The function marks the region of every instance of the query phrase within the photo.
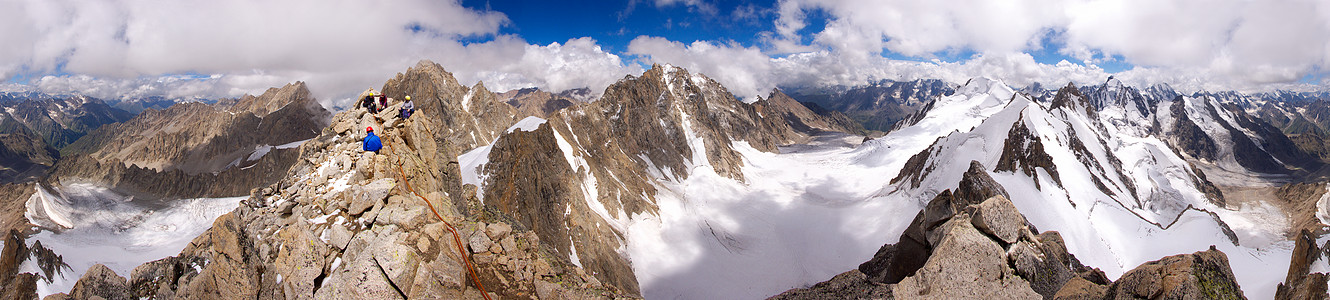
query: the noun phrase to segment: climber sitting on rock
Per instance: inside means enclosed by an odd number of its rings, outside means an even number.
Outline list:
[[[405,103],[400,110],[399,115],[400,118],[405,119],[409,118],[415,109],[413,102],[410,96],[405,96]]]
[[[367,135],[363,141],[363,150],[377,153],[382,147],[382,145],[379,137],[373,133],[373,127],[367,127]]]
[[[365,108],[371,113],[377,113],[378,111],[376,104],[374,100],[374,94],[371,92],[370,94],[364,97],[361,101],[360,106]]]

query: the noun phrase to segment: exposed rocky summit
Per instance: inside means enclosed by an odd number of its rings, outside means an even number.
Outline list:
[[[1104,298],[1111,299],[1246,299],[1237,283],[1229,265],[1225,254],[1212,246],[1209,250],[1188,254],[1180,254],[1145,263],[1126,273],[1109,287]]]
[[[858,268],[809,287],[792,289],[772,299],[830,299],[846,297],[864,299],[1155,299],[1243,299],[1242,293],[1223,253],[1213,249],[1192,254],[1176,255],[1142,265],[1128,272],[1116,282],[1111,281],[1098,269],[1082,265],[1076,257],[1068,252],[1060,234],[1056,231],[1040,232],[1032,226],[1008,199],[1005,190],[990,178],[982,165],[972,162],[955,192],[946,189],[930,201],[895,243],[884,245],[873,257]]]

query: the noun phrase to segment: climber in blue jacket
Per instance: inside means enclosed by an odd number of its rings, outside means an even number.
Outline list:
[[[367,135],[363,141],[363,151],[371,151],[377,153],[382,147],[379,137],[374,134],[372,127],[367,127]]]

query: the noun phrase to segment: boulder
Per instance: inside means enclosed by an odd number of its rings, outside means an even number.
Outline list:
[[[374,181],[362,187],[355,188],[351,203],[348,207],[348,213],[352,215],[359,215],[366,210],[385,200],[395,185],[395,181],[390,178],[382,178]]]
[[[345,250],[347,246],[354,234],[344,226],[336,225],[332,225],[328,230],[329,242],[339,250]]]
[[[987,234],[996,237],[1006,244],[1010,244],[1015,243],[1020,236],[1025,223],[1024,217],[1019,212],[1015,206],[1005,196],[997,195],[979,204],[972,218],[973,225],[978,229]]]
[[[477,231],[469,237],[468,243],[473,253],[485,253],[490,251],[490,247],[493,246],[493,242],[481,231]]]
[[[410,294],[419,263],[419,256],[416,251],[412,247],[400,244],[393,239],[387,237],[378,239],[375,243],[370,246],[370,252],[373,255],[374,261],[391,283],[405,294]]]
[[[69,296],[74,299],[92,299],[95,297],[111,300],[131,299],[130,289],[125,278],[118,275],[113,271],[101,264],[96,264],[88,269],[71,290]]]
[[[1004,249],[996,242],[978,230],[966,218],[956,218],[943,225],[949,228],[948,233],[921,269],[914,275],[901,280],[893,289],[893,295],[899,299],[1035,299],[1043,297],[1030,288],[1028,281],[1016,276],[1007,263]]]
[[[1064,285],[1057,292],[1052,298],[1058,300],[1094,300],[1103,299],[1107,288],[1106,286],[1097,284],[1083,278],[1075,277],[1070,280]]]
[[[489,224],[485,229],[485,234],[492,240],[501,240],[510,233],[512,232],[512,226],[505,223],[500,222],[498,223]]]
[[[795,288],[772,297],[770,299],[786,300],[809,299],[891,299],[891,289],[886,285],[871,283],[864,274],[854,269],[837,275],[831,279],[806,288]]]
[[[1053,243],[1047,244],[1022,240],[1011,246],[1007,253],[1007,259],[1018,275],[1027,280],[1033,290],[1042,295],[1045,299],[1052,298],[1073,276],[1067,261],[1060,258],[1055,252],[1060,251],[1065,253],[1065,249],[1058,250],[1053,247],[1045,246]],[[1063,259],[1067,255],[1061,255]]]
[[[315,279],[324,275],[325,258],[330,252],[327,246],[304,225],[290,226],[278,233],[277,238],[280,245],[275,263],[275,271],[283,276],[282,286],[285,294],[288,298],[302,299],[312,297],[316,287]]]
[[[1188,254],[1180,254],[1145,263],[1126,273],[1108,288],[1104,299],[1162,298],[1167,299],[1246,299],[1233,275],[1225,254],[1212,246],[1209,250]]]

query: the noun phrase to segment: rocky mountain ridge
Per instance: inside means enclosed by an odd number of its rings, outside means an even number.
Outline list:
[[[537,88],[526,88],[500,93],[496,95],[502,101],[516,108],[518,113],[521,117],[534,116],[544,118],[559,110],[572,106],[578,103],[590,102],[578,99],[576,91],[572,90],[555,93],[544,91]]]
[[[949,95],[958,87],[954,84],[935,79],[922,79],[910,81],[895,81],[885,79],[862,86],[821,88],[788,88],[791,96],[801,102],[810,102],[831,110],[841,112],[862,125],[866,130],[889,131],[893,125],[906,116],[919,110],[927,103],[938,96]]]
[[[248,96],[211,105],[197,102],[177,104],[163,110],[149,109],[130,120],[100,128],[66,147],[67,156],[55,165],[50,177],[42,181],[47,187],[57,186],[67,181],[90,181],[102,183],[140,196],[167,197],[235,196],[247,193],[250,188],[273,182],[296,160],[295,148],[300,142],[313,137],[328,123],[329,114],[312,96],[303,83],[298,82],[279,88],[273,88],[258,96]]]
[[[44,176],[46,171],[54,165],[61,156],[60,150],[79,138],[103,125],[125,121],[132,117],[130,113],[109,106],[100,100],[82,96],[57,97],[42,94],[9,96],[0,101],[0,152],[0,182],[30,181]]]

